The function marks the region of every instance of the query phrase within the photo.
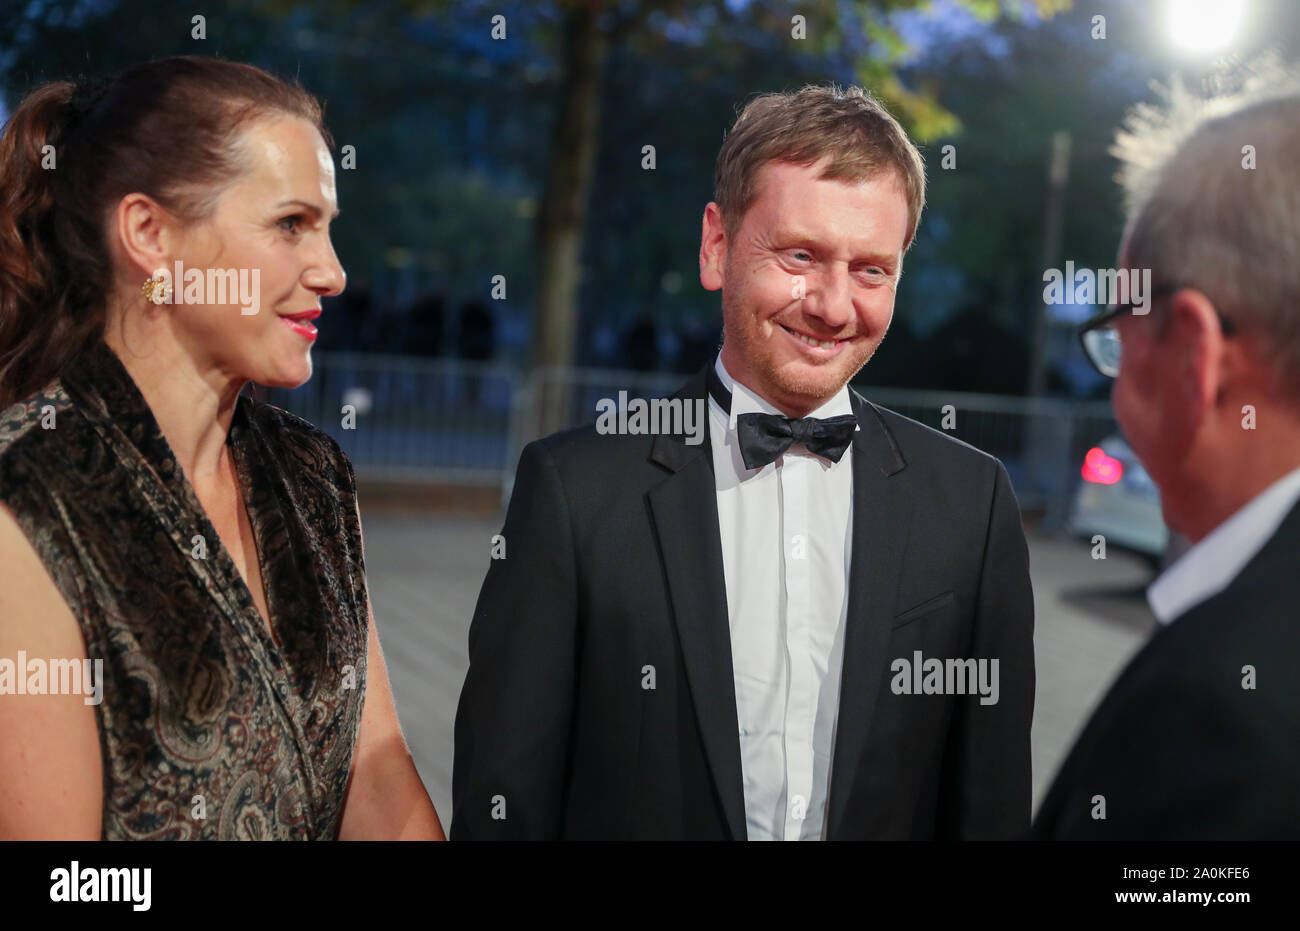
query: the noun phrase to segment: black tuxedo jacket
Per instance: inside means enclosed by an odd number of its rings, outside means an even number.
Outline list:
[[[600,435],[592,425],[552,435],[523,448],[504,527],[505,557],[491,561],[469,632],[470,663],[455,721],[452,838],[746,839],[746,822],[727,604],[710,440],[690,446],[681,435]],[[827,838],[1007,838],[1027,832],[1030,814],[1030,727],[1034,694],[1032,591],[1018,507],[1002,464],[982,452],[851,394],[860,429],[853,440],[853,532],[839,717],[827,809]],[[999,701],[982,706],[977,695],[893,694],[891,661],[982,656],[999,660]],[[675,396],[706,399],[703,371]]]
[[[1296,505],[1270,540],[1227,588],[1162,627],[1121,674],[1100,705],[1061,768],[1034,822],[1035,839],[1189,840],[1300,839],[1300,575],[1300,505]],[[1094,797],[1103,798],[1105,819],[1092,817],[1100,808]],[[1254,668],[1254,688],[1242,687],[1249,683],[1247,665]]]

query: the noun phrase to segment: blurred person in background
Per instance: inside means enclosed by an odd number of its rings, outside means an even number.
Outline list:
[[[655,370],[659,363],[659,331],[653,317],[647,313],[638,317],[624,333],[622,343],[624,365],[627,369],[638,372],[650,372]]]
[[[441,355],[444,326],[444,296],[438,292],[427,292],[415,300],[408,309],[405,336],[400,346],[400,351],[414,355],[434,358]]]
[[[484,301],[474,298],[463,303],[458,317],[457,350],[459,358],[472,363],[485,363],[491,360],[495,351],[496,330],[495,321],[489,308]],[[466,373],[463,378],[461,388],[461,397],[470,407],[479,407],[485,380],[476,373]]]

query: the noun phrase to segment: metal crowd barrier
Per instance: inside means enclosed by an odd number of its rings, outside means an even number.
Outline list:
[[[547,368],[527,373],[507,365],[388,355],[335,352],[314,355],[315,373],[309,382],[296,390],[270,389],[266,399],[309,420],[338,440],[360,476],[373,479],[500,485],[507,499],[519,451],[547,425],[576,425],[596,419],[598,401],[626,391],[629,397],[655,398],[672,394],[687,376],[603,369]],[[1023,509],[1040,509],[1049,523],[1063,521],[1086,450],[1117,430],[1108,403],[919,390],[854,386],[868,399],[996,456],[1005,463]]]

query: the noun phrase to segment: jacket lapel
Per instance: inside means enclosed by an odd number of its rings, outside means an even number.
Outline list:
[[[667,478],[649,491],[648,497],[684,658],[685,670],[706,756],[734,840],[747,837],[729,624],[704,376],[702,371],[675,395],[689,401],[704,400],[706,417],[703,443],[688,446],[681,435],[660,434],[654,439],[650,459],[671,471]]]
[[[835,839],[842,828],[860,762],[866,746],[881,682],[889,661],[886,652],[892,625],[892,617],[914,500],[902,483],[892,477],[907,465],[895,441],[876,408],[850,388],[851,399],[860,425],[853,442],[853,492],[852,547],[839,711],[832,766],[827,819],[827,839]]]

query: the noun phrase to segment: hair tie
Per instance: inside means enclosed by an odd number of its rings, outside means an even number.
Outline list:
[[[65,134],[70,132],[78,125],[87,118],[105,94],[111,82],[102,78],[84,79],[78,80],[66,105],[69,117],[66,125]]]

